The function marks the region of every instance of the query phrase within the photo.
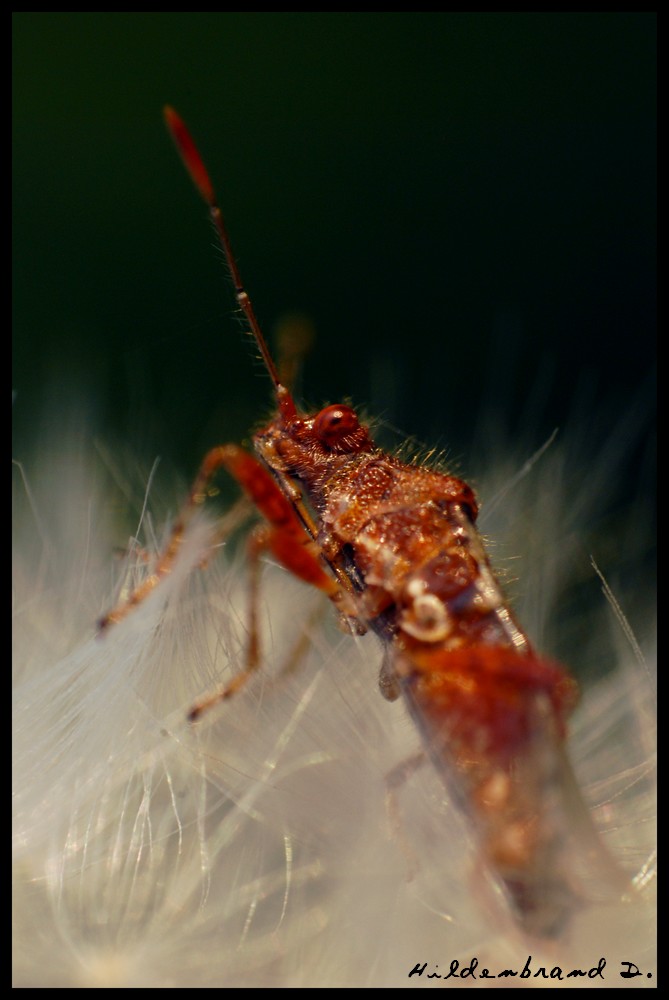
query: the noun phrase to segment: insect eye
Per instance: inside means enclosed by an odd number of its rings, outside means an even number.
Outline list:
[[[329,447],[333,447],[359,428],[359,423],[357,415],[353,409],[345,405],[337,404],[324,408],[315,419],[313,428],[316,435],[322,443]]]

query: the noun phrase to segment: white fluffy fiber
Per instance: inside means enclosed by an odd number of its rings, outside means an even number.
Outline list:
[[[401,703],[385,703],[376,688],[380,651],[375,638],[354,639],[337,631],[330,606],[278,567],[265,567],[262,586],[263,670],[241,694],[190,727],[185,709],[239,668],[246,639],[244,558],[220,552],[205,570],[197,568],[211,540],[211,524],[203,520],[193,528],[175,574],[140,609],[101,639],[95,638],[94,620],[147,570],[141,553],[115,559],[112,551],[135,529],[142,545],[154,552],[162,537],[161,522],[177,497],[155,477],[140,527],[120,529],[115,507],[130,498],[138,520],[143,501],[139,477],[121,455],[113,461],[85,442],[81,421],[54,421],[52,438],[15,468],[14,633],[14,985],[20,987],[410,987],[468,985],[466,981],[427,979],[428,971],[446,972],[453,959],[495,971],[524,965],[589,969],[605,958],[604,978],[564,980],[562,987],[655,986],[654,889],[654,705],[648,664],[640,661],[603,595],[579,527],[595,509],[612,463],[573,468],[568,440],[560,439],[483,519],[483,530],[496,541],[492,557],[518,577],[518,613],[543,649],[561,627],[589,640],[594,660],[616,649],[616,664],[603,681],[587,685],[572,727],[570,753],[596,824],[613,854],[636,882],[633,894],[580,912],[562,941],[548,945],[521,939],[477,864],[476,848],[430,766],[422,767],[399,788],[395,821],[388,818],[386,777],[417,750],[418,739]],[[576,625],[554,620],[566,575],[577,573],[595,598]],[[513,458],[477,485],[485,505],[523,463]],[[497,979],[476,986],[555,985],[555,981]],[[634,980],[619,979],[620,961],[635,962],[644,974]],[[631,623],[642,646],[647,640],[644,621]],[[427,962],[426,974],[409,978],[412,967]],[[293,657],[295,644],[307,635],[304,651]]]

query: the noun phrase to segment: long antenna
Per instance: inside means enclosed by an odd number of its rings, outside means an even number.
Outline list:
[[[289,391],[279,380],[278,372],[255,314],[250,298],[243,285],[239,269],[232,251],[229,238],[213,186],[200,154],[187,127],[177,112],[167,104],[164,108],[164,116],[167,127],[174,140],[181,158],[195,186],[207,205],[234,284],[236,298],[246,318],[259,349],[265,366],[274,385],[281,413],[286,419],[296,414],[295,404]]]

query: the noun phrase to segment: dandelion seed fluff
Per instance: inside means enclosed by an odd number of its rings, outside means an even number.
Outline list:
[[[65,447],[48,461],[15,468],[14,985],[25,987],[375,987],[420,985],[406,975],[420,960],[444,969],[453,958],[496,968],[514,967],[531,952],[537,964],[589,967],[605,954],[613,967],[624,956],[653,971],[653,690],[603,597],[589,624],[594,646],[609,630],[618,646],[618,667],[586,693],[573,721],[569,750],[601,836],[637,885],[631,897],[583,909],[565,939],[550,946],[521,940],[480,869],[468,829],[430,767],[417,768],[397,791],[397,822],[387,814],[387,777],[418,751],[418,738],[400,702],[389,704],[377,695],[379,649],[374,639],[339,634],[320,598],[275,566],[264,569],[262,587],[263,669],[244,691],[193,728],[184,719],[189,704],[233,674],[243,658],[247,614],[243,559],[209,552],[213,527],[204,519],[193,526],[173,575],[126,622],[98,641],[92,626],[126,573],[129,586],[147,567],[136,552],[110,567],[119,529],[108,518],[110,483],[88,457]],[[535,489],[554,496],[556,522],[542,514],[555,532],[568,502],[553,490],[563,471],[563,451],[555,451],[513,491],[514,506],[527,520],[536,510]],[[284,670],[304,632],[309,640],[294,670]],[[546,622],[553,612],[529,600],[527,611]],[[159,545],[144,517],[142,544]],[[531,526],[533,562],[540,524]],[[484,521],[484,530],[498,539],[497,526]]]

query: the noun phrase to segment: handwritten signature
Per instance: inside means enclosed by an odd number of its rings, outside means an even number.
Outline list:
[[[429,979],[481,979],[512,978],[527,979],[532,978],[556,980],[560,981],[574,978],[605,979],[604,972],[607,965],[607,958],[601,957],[597,964],[588,969],[566,969],[558,965],[552,967],[540,966],[535,970],[532,965],[532,956],[529,954],[522,969],[502,969],[494,973],[485,967],[479,968],[479,960],[474,956],[468,964],[461,965],[457,958],[451,961],[447,972],[439,972],[439,966],[435,965],[433,970],[428,971],[428,963],[417,963],[408,974],[408,978],[425,975]],[[618,977],[625,980],[645,976],[652,979],[652,973],[642,971],[636,963],[625,960],[619,962]]]

